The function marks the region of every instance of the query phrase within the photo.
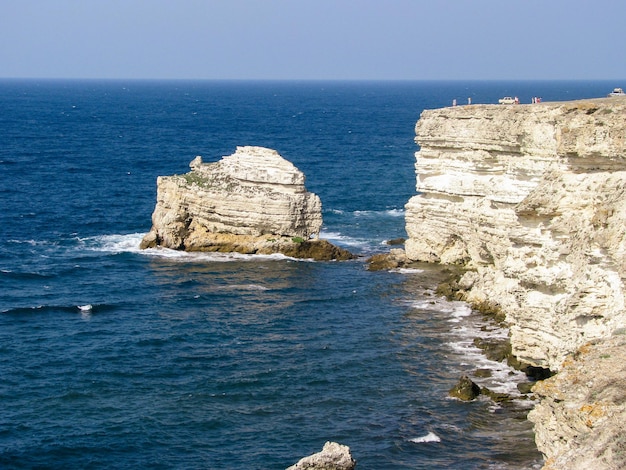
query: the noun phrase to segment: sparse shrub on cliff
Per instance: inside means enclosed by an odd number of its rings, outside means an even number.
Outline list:
[[[182,177],[188,185],[196,185],[202,188],[208,189],[212,186],[212,181],[196,172],[190,172],[182,175]]]

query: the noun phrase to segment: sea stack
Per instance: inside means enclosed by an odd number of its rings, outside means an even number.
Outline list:
[[[623,384],[626,313],[626,98],[610,98],[525,105],[475,105],[423,111],[415,129],[420,150],[416,153],[417,195],[406,204],[407,259],[460,265],[467,269],[458,282],[458,297],[479,307],[501,313],[509,326],[513,354],[526,363],[560,373],[537,388],[539,404],[530,416],[535,424],[536,440],[546,459],[546,468],[626,468],[623,422],[626,391],[623,387],[599,393],[604,384]],[[585,455],[585,459],[573,460],[576,455]]]
[[[191,171],[183,175],[161,176],[157,178],[157,202],[152,217],[152,227],[141,243],[141,249],[163,247],[177,250],[194,251],[235,252],[251,254],[281,253],[298,258],[329,259],[348,259],[352,257],[350,253],[318,238],[322,224],[321,201],[317,195],[306,190],[304,174],[274,150],[261,147],[245,146],[237,148],[235,153],[213,163],[205,163],[198,156],[190,163]]]

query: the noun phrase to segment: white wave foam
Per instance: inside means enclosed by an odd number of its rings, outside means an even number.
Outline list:
[[[386,211],[385,212],[385,213],[391,216],[396,217],[403,217],[405,213],[405,210],[403,209],[391,209]]]
[[[140,249],[140,244],[145,234],[143,233],[135,233],[131,234],[122,234],[104,235],[79,239],[82,246],[93,251],[106,252],[114,254],[123,253],[134,253],[152,257],[178,260],[182,262],[193,261],[229,262],[238,261],[282,260],[307,261],[286,256],[279,253],[265,255],[232,253],[194,252],[189,252],[159,247],[160,248]]]
[[[242,285],[236,284],[232,285],[218,287],[219,290],[223,290],[234,291],[238,290],[259,291],[267,291],[270,289],[264,286],[256,284],[244,284]]]
[[[437,311],[448,315],[448,321],[455,323],[459,322],[463,318],[471,315],[472,311],[470,306],[464,302],[456,301],[449,301],[442,297],[432,297],[434,298],[422,299],[409,302],[412,307],[419,310],[431,310],[436,309]]]
[[[451,330],[448,345],[453,352],[463,358],[462,365],[470,366],[474,370],[481,369],[490,371],[489,377],[472,377],[472,380],[496,393],[504,393],[514,396],[519,394],[517,384],[528,380],[525,374],[510,367],[505,361],[499,362],[489,359],[481,349],[474,344],[474,338],[504,340],[508,337],[508,330],[496,326],[484,321],[479,321],[475,318],[466,320],[460,319]]]
[[[79,241],[86,247],[92,250],[105,252],[116,253],[132,252],[136,253],[141,251],[139,247],[145,233],[134,233],[132,234],[119,234],[105,235],[83,238],[79,238]]]
[[[425,272],[423,271],[425,270],[414,268],[395,268],[397,269],[392,269],[391,272],[396,272],[402,274],[417,274]]]
[[[404,209],[388,209],[384,210],[378,210],[380,211],[372,210],[357,210],[352,212],[355,217],[366,217],[373,216],[380,217],[381,215],[385,215],[393,217],[400,217],[404,216]]]
[[[77,306],[77,307],[80,312],[83,319],[88,320],[91,318],[93,307],[90,303],[85,305],[81,305]]]
[[[6,241],[8,242],[6,243],[21,244],[25,244],[35,246],[41,246],[56,245],[57,243],[56,241],[40,240],[36,240],[32,239],[26,240],[11,239]]]
[[[452,310],[450,311],[451,317],[448,321],[454,323],[459,323],[462,319],[471,315],[472,311],[470,306],[466,304],[458,302],[451,303]]]
[[[338,232],[332,232],[322,231],[320,234],[320,238],[336,243],[336,244],[353,247],[359,247],[361,248],[366,247],[370,244],[367,240],[355,238],[343,235]]]
[[[207,252],[190,252],[175,250],[164,248],[152,248],[138,251],[142,254],[148,256],[184,262],[222,262],[245,261],[285,260],[298,261],[304,262],[309,260],[298,259],[278,253],[264,255],[256,254],[227,253]]]
[[[418,443],[424,443],[441,442],[441,438],[433,432],[429,432],[429,433],[423,436],[418,437],[409,439],[409,442]]]
[[[324,230],[323,229],[320,233],[320,238],[326,239],[329,240],[341,240],[349,238],[345,236],[338,232],[332,232]]]
[[[505,361],[499,362],[489,359],[485,354],[474,342],[477,337],[486,340],[506,340],[508,336],[508,329],[499,327],[489,320],[483,320],[479,314],[474,315],[470,306],[464,302],[454,301],[449,301],[442,297],[433,296],[429,298],[416,299],[407,303],[414,309],[426,311],[439,316],[451,326],[442,336],[451,353],[458,356],[459,374],[470,373],[479,369],[489,370],[489,377],[476,377],[472,376],[472,380],[496,393],[504,393],[514,396],[520,395],[516,384],[529,380],[525,374],[510,367]]]

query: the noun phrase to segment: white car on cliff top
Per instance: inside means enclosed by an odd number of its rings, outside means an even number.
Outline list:
[[[513,98],[513,97],[508,96],[498,100],[499,104],[516,104],[519,102],[517,98]]]

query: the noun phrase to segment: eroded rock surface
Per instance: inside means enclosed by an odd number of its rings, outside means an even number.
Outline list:
[[[558,375],[534,385],[533,392],[541,399],[529,415],[529,419],[535,423],[535,439],[539,449],[546,457],[545,470],[555,470],[622,469],[626,468],[626,388],[626,330],[620,330],[612,338],[584,345],[565,362]]]
[[[356,465],[356,461],[352,458],[349,447],[333,442],[326,442],[321,452],[303,458],[294,465],[287,468],[287,470],[353,470]]]

